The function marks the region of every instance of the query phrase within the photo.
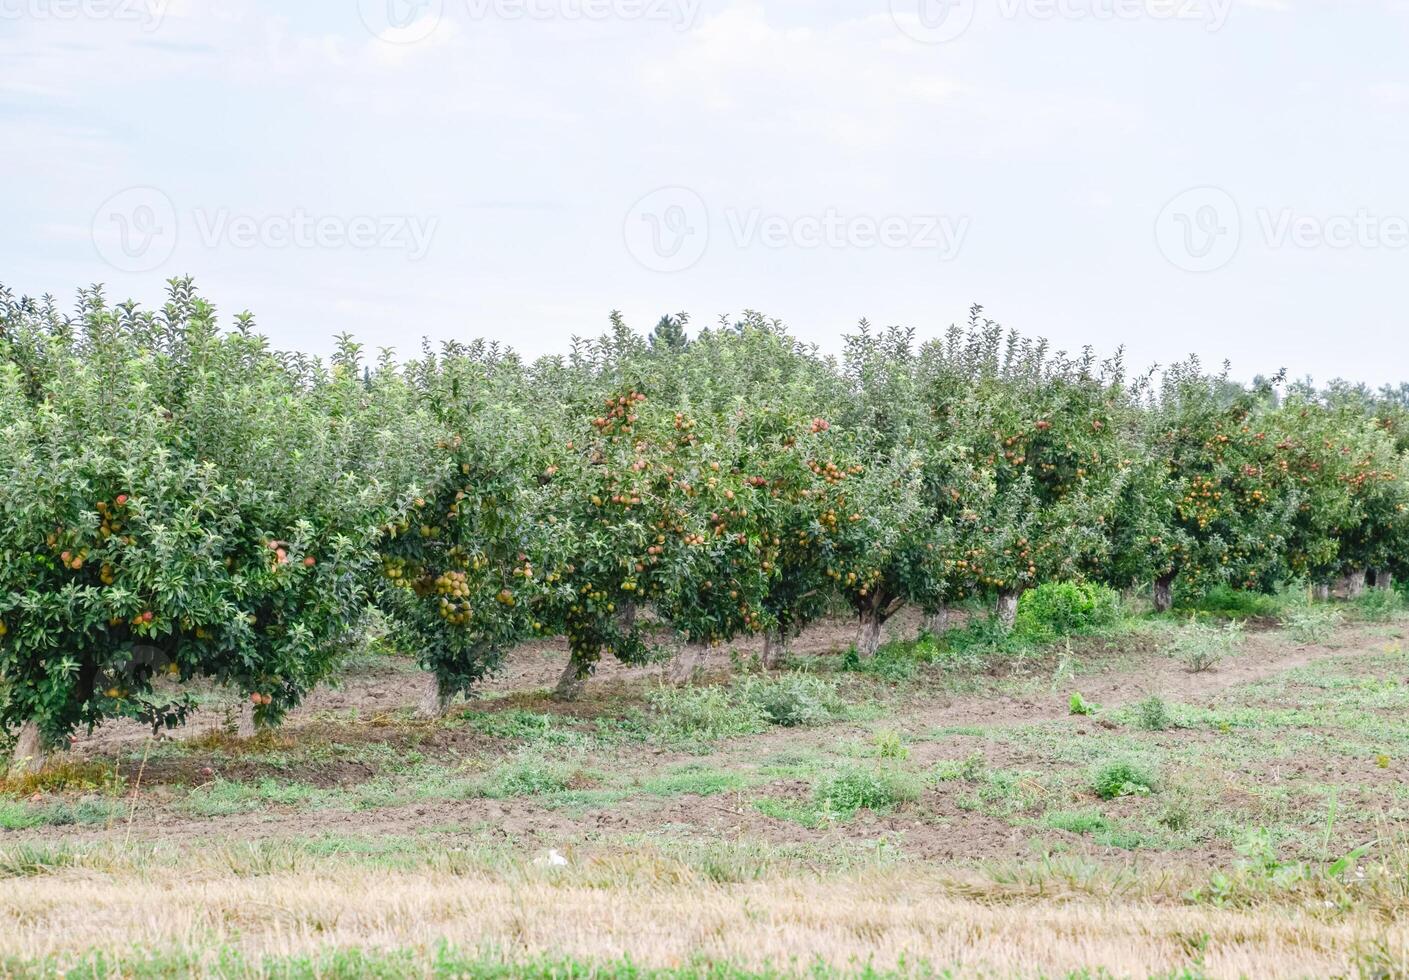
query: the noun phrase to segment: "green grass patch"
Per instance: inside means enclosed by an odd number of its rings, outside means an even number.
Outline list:
[[[749,676],[727,685],[657,688],[647,696],[652,710],[651,728],[660,738],[677,743],[699,743],[761,732],[771,726],[792,727],[819,724],[846,715],[846,707],[831,680],[802,673],[790,673],[772,677]]]
[[[641,792],[660,796],[689,795],[708,796],[744,788],[749,781],[741,774],[697,765],[688,764],[673,769],[662,775],[643,781],[640,785]]]
[[[1106,800],[1135,795],[1148,795],[1156,791],[1157,783],[1153,769],[1129,760],[1116,760],[1100,766],[1092,775],[1091,787],[1097,796]]]

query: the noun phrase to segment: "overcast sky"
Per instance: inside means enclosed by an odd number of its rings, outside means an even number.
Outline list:
[[[1065,347],[1126,345],[1137,367],[1197,352],[1246,376],[1276,369],[1378,382],[1409,379],[1405,309],[1409,243],[1409,2],[1392,0],[290,0],[0,0],[0,281],[22,294],[54,293],[68,306],[78,285],[103,281],[111,298],[159,299],[165,278],[189,273],[226,316],[247,308],[278,345],[325,352],[338,331],[410,353],[421,338],[496,337],[531,355],[564,349],[571,335],[599,333],[614,307],[645,328],[665,312],[688,310],[698,322],[759,309],[829,349],[860,317],[936,335],[978,301],[997,320]]]

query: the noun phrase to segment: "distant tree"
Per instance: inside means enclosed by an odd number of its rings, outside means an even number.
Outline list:
[[[652,350],[675,351],[685,350],[689,343],[685,328],[689,321],[688,313],[682,312],[675,315],[662,316],[651,333],[649,340]]]

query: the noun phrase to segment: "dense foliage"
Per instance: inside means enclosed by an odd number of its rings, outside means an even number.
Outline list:
[[[860,655],[874,653],[887,618],[911,604],[937,622],[956,600],[988,597],[1011,622],[1026,590],[1088,616],[1091,592],[1063,586],[1156,584],[1157,603],[1222,587],[1256,590],[1377,570],[1382,582],[1400,572],[1409,539],[1409,412],[1403,392],[1268,381],[1245,387],[1190,360],[1148,377],[1128,378],[1120,358],[1068,357],[984,319],[979,309],[935,341],[861,324],[835,359],[796,341],[781,324],[753,313],[689,334],[686,316],[665,317],[644,337],[614,316],[608,334],[531,364],[492,344],[449,344],[402,363],[385,354],[371,366],[345,337],[329,361],[272,351],[244,314],[226,331],[187,281],[175,281],[161,311],[107,305],[98,289],[82,292],[76,314],[0,291],[0,728],[51,743],[112,716],[174,726],[192,709],[189,681],[202,678],[238,688],[265,722],[275,720],[322,679],[374,609],[433,679],[434,705],[474,687],[512,646],[535,637],[565,636],[571,651],[560,692],[570,697],[604,655],[635,662],[761,634],[774,655],[811,619],[847,606],[858,616]]]

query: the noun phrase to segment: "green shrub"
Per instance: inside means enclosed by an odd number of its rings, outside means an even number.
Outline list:
[[[1149,697],[1136,706],[1136,719],[1140,728],[1149,731],[1162,731],[1172,727],[1173,723],[1164,700],[1157,695]]]
[[[1212,669],[1240,648],[1243,638],[1242,623],[1234,621],[1218,626],[1192,621],[1179,630],[1169,648],[1171,654],[1181,661],[1189,671],[1197,673]]]
[[[699,740],[707,741],[764,731],[766,723],[759,708],[738,698],[735,692],[726,686],[671,687],[664,686],[649,692],[648,701],[655,713],[654,726],[657,733],[666,739],[689,741]]]
[[[1256,618],[1276,617],[1281,613],[1284,603],[1279,596],[1266,593],[1233,588],[1225,584],[1218,584],[1210,588],[1201,595],[1181,598],[1180,607],[1221,617]]]
[[[799,673],[791,673],[774,676],[749,676],[731,685],[688,687],[662,687],[650,692],[648,699],[656,714],[655,727],[658,734],[668,739],[687,741],[705,741],[756,733],[771,725],[790,727],[821,723],[840,715],[845,710],[834,684],[826,679]]]
[[[1120,617],[1120,599],[1118,593],[1105,586],[1086,583],[1050,582],[1024,592],[1019,602],[1015,632],[1032,639],[1043,640],[1089,631],[1114,624]]]
[[[526,756],[500,764],[483,783],[484,795],[494,798],[543,795],[565,791],[572,787],[574,772],[572,768],[560,762],[533,756]]]
[[[1100,798],[1108,800],[1131,795],[1147,795],[1155,791],[1156,781],[1154,774],[1149,769],[1130,761],[1120,760],[1106,763],[1097,769],[1092,778],[1092,789]]]
[[[755,711],[767,723],[784,727],[793,727],[824,722],[838,715],[844,709],[834,685],[824,679],[797,673],[769,677],[748,676],[738,685],[737,694],[742,703]]]
[[[1089,716],[1094,714],[1098,707],[1090,703],[1086,702],[1082,695],[1078,692],[1072,694],[1069,700],[1069,711],[1072,716]]]
[[[936,768],[935,775],[936,781],[943,782],[959,781],[972,783],[981,780],[985,772],[986,764],[982,754],[976,751],[962,760],[946,760],[939,763]]]
[[[1032,809],[1040,802],[1035,783],[1023,773],[999,770],[990,770],[981,774],[976,781],[976,790],[957,799],[956,803],[961,809],[981,812],[996,816],[1010,816]]]
[[[1290,608],[1282,618],[1282,625],[1297,641],[1305,643],[1324,643],[1343,620],[1342,612],[1324,605],[1299,605]]]
[[[1404,600],[1396,590],[1390,589],[1371,588],[1365,591],[1353,601],[1352,608],[1359,617],[1372,622],[1384,622],[1392,619],[1404,611]]]
[[[920,794],[919,782],[904,772],[883,768],[849,767],[823,779],[814,789],[814,799],[818,806],[839,815],[849,815],[861,809],[884,811],[918,798]]]
[[[909,757],[909,749],[904,744],[900,734],[892,729],[875,733],[873,740],[878,757],[902,760]]]

